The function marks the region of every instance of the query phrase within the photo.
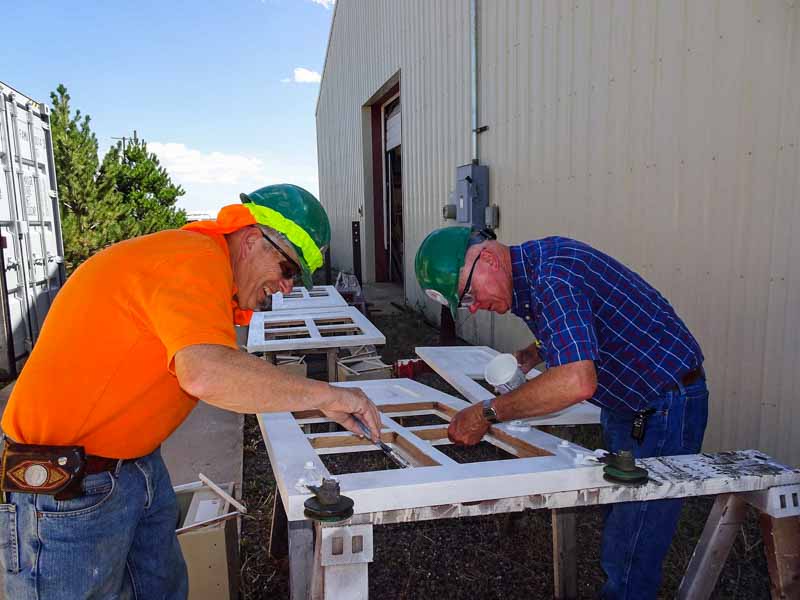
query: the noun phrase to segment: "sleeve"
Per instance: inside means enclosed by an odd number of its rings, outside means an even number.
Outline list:
[[[194,255],[171,261],[159,267],[155,273],[156,285],[144,308],[156,335],[166,347],[168,370],[174,374],[174,355],[183,348],[199,344],[217,344],[237,349],[231,302],[233,291],[232,273],[225,257],[217,252],[201,252]]]
[[[599,354],[593,314],[590,302],[580,289],[560,279],[554,278],[544,278],[535,293],[540,305],[537,317],[537,327],[540,340],[544,348],[548,367],[558,366],[583,360],[596,360]]]

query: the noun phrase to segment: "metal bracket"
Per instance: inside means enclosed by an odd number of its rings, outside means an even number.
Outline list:
[[[770,488],[766,490],[743,493],[739,494],[741,498],[761,512],[775,518],[793,517],[800,516],[800,485],[796,484],[780,486]]]
[[[320,563],[322,567],[369,563],[373,561],[373,528],[369,523],[362,525],[353,525],[341,527],[322,527]]]

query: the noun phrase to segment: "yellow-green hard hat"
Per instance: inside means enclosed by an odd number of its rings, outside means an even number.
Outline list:
[[[331,229],[327,213],[318,200],[308,191],[298,186],[290,184],[278,184],[261,188],[249,194],[240,194],[241,201],[250,211],[258,223],[270,227],[284,235],[293,246],[299,258],[304,286],[310,290],[313,286],[312,275],[314,271],[323,265],[325,251],[330,243]]]
[[[450,307],[451,312],[455,318],[458,305],[458,287],[459,273],[465,262],[465,257],[472,231],[471,227],[457,226],[451,226],[438,229],[432,232],[424,239],[417,252],[415,259],[415,271],[419,284],[428,297],[443,305]]]

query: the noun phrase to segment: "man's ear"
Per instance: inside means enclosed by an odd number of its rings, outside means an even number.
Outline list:
[[[244,232],[241,241],[241,248],[243,256],[248,256],[256,250],[256,246],[261,238],[259,230],[254,227],[248,227]]]
[[[494,248],[483,248],[481,256],[481,260],[487,264],[491,269],[493,271],[500,269],[501,265],[500,258],[496,252]]]

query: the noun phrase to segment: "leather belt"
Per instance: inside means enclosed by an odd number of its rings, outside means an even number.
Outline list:
[[[86,455],[86,465],[84,473],[87,475],[105,472],[114,472],[124,464],[131,462],[137,459],[116,459],[93,455]]]

